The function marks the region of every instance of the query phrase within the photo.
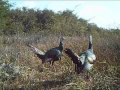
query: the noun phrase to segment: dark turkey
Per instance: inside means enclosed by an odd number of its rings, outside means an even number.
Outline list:
[[[31,45],[28,45],[31,49],[37,56],[39,58],[42,60],[42,63],[48,62],[52,63],[53,66],[55,60],[56,61],[61,60],[62,53],[63,49],[63,42],[64,38],[62,37],[61,36],[59,46],[54,48],[52,48],[48,50],[45,52],[42,51]]]

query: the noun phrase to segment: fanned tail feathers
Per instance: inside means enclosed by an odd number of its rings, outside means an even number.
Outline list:
[[[65,53],[70,57],[74,64],[75,63],[76,64],[81,63],[79,60],[79,56],[71,50],[67,48],[66,47]]]
[[[43,60],[41,61],[43,61],[45,53],[42,51],[31,45],[28,45],[31,49],[37,56],[38,57],[41,59]]]
[[[29,46],[33,52],[37,54],[43,55],[46,54],[42,51],[31,45],[29,45]]]
[[[78,55],[71,50],[67,48],[66,48],[65,52],[71,59],[75,65],[75,70],[78,74],[83,70],[84,66],[83,64],[82,66],[82,63],[80,59],[81,59]]]

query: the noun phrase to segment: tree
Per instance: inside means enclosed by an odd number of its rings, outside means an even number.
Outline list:
[[[0,30],[3,30],[5,28],[7,20],[8,20],[8,17],[11,5],[9,4],[7,0],[0,0]],[[0,33],[1,33],[1,32],[0,31]]]

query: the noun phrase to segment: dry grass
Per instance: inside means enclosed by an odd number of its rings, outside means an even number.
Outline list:
[[[42,50],[46,50],[53,47],[57,46],[59,42],[59,37],[53,36],[44,37],[42,36],[34,36],[30,35],[32,36],[27,36],[21,37],[23,36],[5,37],[5,39],[2,35],[0,38],[1,45],[0,43],[0,49],[1,53],[0,58],[1,59],[0,64],[2,65],[3,63],[14,66],[13,68],[17,67],[18,72],[14,76],[15,69],[13,73],[3,72],[8,74],[10,74],[9,75],[5,77],[6,74],[2,75],[1,73],[0,78],[1,78],[0,85],[2,90],[54,90],[119,90],[120,88],[120,41],[119,43],[120,38],[119,37],[117,38],[113,36],[109,37],[106,36],[102,37],[97,36],[93,36],[94,50],[97,57],[97,59],[93,69],[90,74],[91,76],[91,81],[86,81],[85,78],[86,73],[85,72],[79,75],[77,75],[74,71],[74,65],[68,57],[64,54],[61,61],[57,61],[54,66],[50,66],[49,62],[43,65],[42,65],[40,60],[30,51],[29,47],[26,46],[26,43],[30,43]],[[84,36],[78,37],[80,36],[71,37],[65,36],[64,46],[72,49],[78,54],[83,51],[86,50],[88,42],[87,43],[87,38]]]

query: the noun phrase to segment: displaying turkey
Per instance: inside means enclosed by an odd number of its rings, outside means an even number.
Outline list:
[[[75,65],[75,70],[78,74],[83,70],[87,70],[87,71],[91,70],[96,59],[96,57],[93,51],[92,38],[91,34],[89,37],[89,44],[88,49],[84,52],[80,53],[80,55],[78,55],[72,51],[72,50],[67,48],[65,49],[65,53],[69,56]]]
[[[77,71],[81,69],[82,70],[83,69],[83,65],[81,61],[80,62],[80,57],[70,49],[68,48],[67,48],[64,50],[65,52],[71,59],[75,65],[75,72],[77,72],[79,74],[80,71]]]
[[[61,60],[62,53],[63,49],[63,42],[64,38],[62,37],[61,36],[59,46],[54,48],[52,48],[48,50],[45,52],[42,51],[31,45],[28,45],[31,49],[37,56],[39,58],[42,60],[42,63],[48,62],[52,63],[53,66],[55,60],[56,61]]]

